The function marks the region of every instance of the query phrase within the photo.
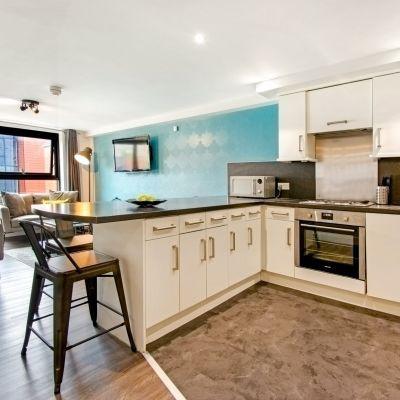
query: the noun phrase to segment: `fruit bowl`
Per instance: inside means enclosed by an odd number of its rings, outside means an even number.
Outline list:
[[[165,202],[166,200],[157,199],[153,200],[142,200],[132,199],[128,199],[127,202],[137,205],[140,207],[153,207],[160,204]]]

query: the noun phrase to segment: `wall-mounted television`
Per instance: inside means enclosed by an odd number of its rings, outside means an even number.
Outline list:
[[[149,171],[151,168],[151,153],[150,136],[148,135],[121,139],[116,139],[112,141],[114,149],[114,164],[116,173],[117,172]]]

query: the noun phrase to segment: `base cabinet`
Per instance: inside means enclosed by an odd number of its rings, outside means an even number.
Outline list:
[[[262,252],[261,247],[261,218],[256,220],[249,221],[246,223],[247,235],[247,252],[246,261],[247,271],[246,275],[250,276],[260,271],[261,263],[261,256]]]
[[[400,215],[366,214],[366,254],[367,276],[367,295],[387,300],[400,302],[400,249],[399,245],[400,241]]]
[[[146,326],[149,327],[170,317],[179,312],[180,307],[179,296],[179,236],[172,236],[164,238],[146,241],[145,247],[146,257]]]

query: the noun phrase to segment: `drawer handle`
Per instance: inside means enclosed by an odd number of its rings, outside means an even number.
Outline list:
[[[239,214],[231,214],[231,217],[234,218],[240,218],[245,216],[245,214],[243,213]]]
[[[205,222],[203,220],[199,220],[197,221],[185,221],[185,226],[191,226],[201,224]]]
[[[228,217],[224,216],[221,216],[223,217],[211,217],[211,219],[209,219],[213,222],[216,222],[224,220]]]
[[[207,260],[207,256],[206,241],[205,239],[201,239],[201,242],[200,240],[203,249],[203,253],[201,258],[200,261],[203,262]]]
[[[290,246],[291,246],[291,228],[287,228],[287,245]]]
[[[253,232],[252,228],[248,227],[248,246],[254,245],[253,244]]]
[[[249,211],[249,215],[255,215],[260,214],[260,211]]]
[[[178,246],[174,245],[173,244],[172,248],[174,255],[174,264],[172,268],[173,271],[175,271],[179,270],[179,251]]]
[[[177,228],[176,227],[176,225],[172,224],[171,225],[163,227],[161,227],[153,226],[153,232],[162,231],[173,229]]]
[[[272,210],[271,215],[285,216],[289,216],[289,215],[288,211],[287,213],[282,213],[273,211]]]
[[[209,240],[210,247],[209,254],[209,259],[215,258],[215,241],[214,237],[211,237],[210,235]]]
[[[235,232],[231,231],[230,234],[230,251],[235,251],[236,249],[236,247]]]
[[[348,122],[348,120],[339,120],[337,121],[333,121],[327,122],[327,126],[339,124],[347,124]]]

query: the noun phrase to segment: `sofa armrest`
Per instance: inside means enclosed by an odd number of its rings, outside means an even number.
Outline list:
[[[11,220],[9,209],[9,208],[3,205],[0,205],[0,217],[3,227],[5,233],[7,233],[12,231]]]

